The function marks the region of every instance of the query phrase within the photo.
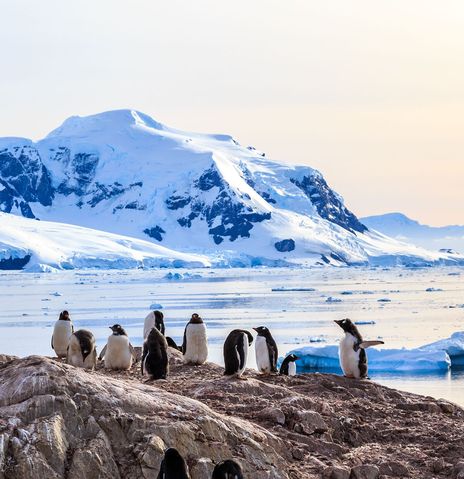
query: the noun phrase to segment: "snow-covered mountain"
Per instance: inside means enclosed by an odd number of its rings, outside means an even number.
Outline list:
[[[360,219],[370,229],[375,230],[394,238],[422,247],[433,250],[453,250],[464,254],[464,226],[455,225],[439,227],[434,227],[421,224],[417,221],[411,219],[400,213],[388,213],[388,214],[372,216]]]
[[[262,264],[272,265],[297,264],[325,264],[406,263],[452,261],[463,259],[446,253],[433,253],[388,238],[378,233],[369,231],[345,205],[342,198],[329,187],[320,172],[308,167],[287,165],[267,159],[264,154],[252,147],[242,147],[230,136],[187,133],[170,128],[137,111],[118,110],[85,117],[71,117],[45,138],[37,142],[22,138],[0,138],[0,211],[37,219],[73,224],[151,241],[177,251],[201,253],[223,258],[223,264],[235,266]]]
[[[0,270],[15,269],[24,269],[28,271],[47,271],[51,269],[112,268],[165,267],[207,267],[211,265],[208,258],[200,255],[180,253],[150,242],[67,224],[44,221],[38,221],[0,212]]]

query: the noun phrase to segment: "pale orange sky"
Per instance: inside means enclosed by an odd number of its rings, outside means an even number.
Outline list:
[[[0,31],[0,136],[42,137],[72,114],[83,115],[116,108],[136,108],[176,128],[196,131],[232,133],[242,144],[251,144],[282,161],[304,163],[319,169],[358,216],[398,210],[427,224],[464,224],[464,133],[464,3],[460,0],[443,2],[423,0],[342,0],[321,2],[309,0],[223,0],[133,0],[78,0],[0,0],[3,27]]]

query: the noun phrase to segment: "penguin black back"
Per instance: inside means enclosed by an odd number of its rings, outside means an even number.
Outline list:
[[[271,367],[271,372],[277,372],[278,348],[276,343],[269,329],[265,326],[261,326],[256,328],[252,328],[258,333],[258,336],[264,337],[266,342],[268,353],[269,359],[269,363]],[[257,341],[255,344],[258,345]]]
[[[161,311],[157,310],[156,310],[152,313],[154,313],[155,321],[155,327],[160,331],[162,335],[165,335],[165,328],[164,319],[164,315]]]
[[[180,454],[175,448],[170,448],[165,451],[163,460],[162,460],[159,473],[156,479],[191,479],[188,471],[188,467],[184,459]]]
[[[232,460],[226,460],[216,465],[213,471],[212,479],[243,479],[243,475],[241,467],[236,461]]]
[[[253,341],[253,336],[249,331],[238,329],[234,329],[227,337],[224,343],[223,352],[224,356],[225,370],[224,375],[233,375],[243,368],[246,357],[244,354],[244,348],[250,346]],[[243,344],[244,334],[248,337],[248,344]]]
[[[75,337],[78,339],[80,347],[82,353],[83,361],[85,361],[86,357],[94,350],[95,346],[95,340],[94,336],[91,332],[87,330],[81,329],[74,333]]]
[[[141,364],[142,374],[146,373],[153,379],[165,379],[167,375],[168,371],[167,343],[165,338],[159,330],[155,327],[151,329],[151,330],[143,346],[142,362]]]
[[[294,354],[290,354],[286,356],[281,365],[280,368],[279,374],[284,375],[289,375],[289,363],[298,360],[298,357]]]

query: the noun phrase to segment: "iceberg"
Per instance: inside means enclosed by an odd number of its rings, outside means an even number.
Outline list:
[[[439,341],[430,345],[414,349],[383,349],[371,348],[367,350],[370,372],[433,372],[446,371],[453,365],[464,364],[464,332],[453,335],[450,339]],[[306,346],[292,350],[287,354],[294,354],[299,358],[296,363],[298,372],[323,371],[341,372],[338,354],[338,345],[325,345],[323,346]]]

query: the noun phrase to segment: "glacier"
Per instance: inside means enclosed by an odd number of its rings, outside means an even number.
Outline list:
[[[370,372],[417,372],[421,373],[445,371],[452,367],[464,367],[464,332],[454,332],[450,338],[444,339],[413,349],[387,349],[369,348],[367,352]],[[288,354],[294,354],[298,357],[297,368],[299,372],[316,371],[341,371],[339,363],[338,350],[338,344],[319,346],[305,346],[291,350]]]
[[[320,172],[307,166],[290,165],[267,158],[265,154],[250,146],[242,146],[230,135],[190,133],[168,127],[141,112],[133,110],[117,110],[84,117],[73,116],[44,138],[36,142],[25,138],[0,138],[0,211],[31,219],[79,226],[141,240],[179,252],[213,258],[216,266],[233,267],[263,266],[386,265],[419,266],[441,264],[464,264],[464,256],[446,251],[433,252],[401,242],[369,229],[346,206],[342,197],[332,190]],[[10,261],[9,267],[22,268],[21,252]]]

